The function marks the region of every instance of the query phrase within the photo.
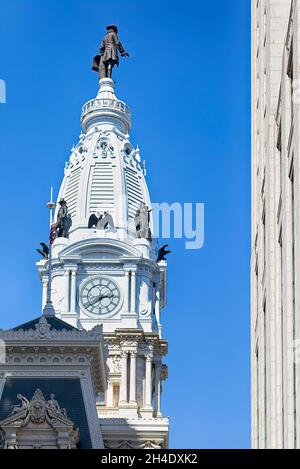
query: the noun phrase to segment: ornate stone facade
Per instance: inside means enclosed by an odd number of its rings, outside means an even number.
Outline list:
[[[47,402],[41,390],[37,389],[30,401],[20,393],[17,397],[21,404],[13,406],[11,414],[5,420],[0,423],[0,427],[2,431],[2,440],[1,444],[4,449],[76,449],[80,438],[79,429],[75,427],[74,423],[67,417],[66,410],[61,408],[55,398],[53,393]]]
[[[166,367],[162,362],[167,352],[167,342],[162,337],[161,312],[166,303],[166,262],[157,262],[157,251],[156,240],[145,234],[153,231],[150,199],[139,149],[134,149],[130,141],[131,114],[128,106],[116,97],[112,80],[106,78],[101,80],[98,96],[83,107],[81,122],[83,130],[78,143],[72,150],[58,197],[66,199],[72,218],[69,239],[58,239],[54,242],[52,252],[52,298],[57,316],[72,325],[89,330],[101,323],[103,330],[107,383],[104,395],[99,396],[98,411],[102,433],[107,446],[164,447],[168,445],[168,419],[162,419],[161,398],[163,380],[167,375]],[[135,215],[142,205],[150,219],[148,229],[137,233]],[[44,259],[37,264],[44,290],[43,301],[46,297],[48,261]],[[97,222],[106,212],[112,217],[114,226],[100,227]],[[94,220],[89,227],[90,216]]]
[[[72,445],[78,442],[80,448],[103,448],[103,441],[96,408],[96,400],[99,393],[104,392],[106,385],[106,378],[104,358],[104,347],[101,326],[96,326],[92,331],[80,331],[55,318],[42,317],[8,331],[0,331],[0,341],[5,342],[6,361],[0,364],[0,424],[6,447],[12,447],[12,437],[19,448],[21,439],[23,444],[28,441],[30,431],[34,432],[34,445],[46,432],[50,439],[47,443],[40,443],[44,447],[53,446],[54,437],[58,438],[55,432],[64,421],[64,434],[69,428],[68,445]],[[77,426],[82,437],[77,442],[77,433],[72,430],[67,416],[74,415],[72,419]],[[32,401],[28,401],[25,391],[34,393],[38,387],[42,391],[35,393]],[[35,427],[31,425],[39,423],[33,418],[39,414],[44,426]],[[10,415],[12,409],[7,407],[7,402],[14,404],[13,414]],[[63,438],[61,434],[58,445],[63,445]],[[18,398],[21,402],[20,406],[14,405]],[[45,396],[48,392],[48,400],[42,397],[42,392]],[[64,409],[61,408],[61,400],[65,402]],[[19,430],[13,434],[13,427]],[[40,428],[40,437],[37,433]],[[59,399],[55,397],[59,393]],[[20,421],[20,425],[15,422]]]

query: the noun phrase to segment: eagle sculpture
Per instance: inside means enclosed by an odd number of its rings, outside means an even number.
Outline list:
[[[166,257],[165,256],[171,253],[171,251],[166,249],[168,246],[168,244],[166,244],[161,247],[160,248],[158,252],[157,262],[164,261],[166,261]]]
[[[49,255],[49,248],[45,243],[41,242],[40,244],[42,247],[42,249],[37,249],[37,251],[44,259],[48,259]]]
[[[109,227],[114,228],[114,223],[112,215],[108,212],[104,212],[104,213],[99,215],[99,217],[95,214],[91,214],[89,220],[88,224],[88,228],[92,228],[95,227],[98,229],[105,229]]]

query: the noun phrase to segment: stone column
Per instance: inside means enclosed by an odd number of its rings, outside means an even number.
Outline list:
[[[161,363],[158,359],[155,364],[155,416],[159,418],[162,417],[161,410]]]
[[[121,355],[121,376],[120,397],[120,406],[127,404],[127,361],[128,353],[127,351],[123,351]]]
[[[42,280],[42,308],[43,310],[46,303],[47,299],[47,291],[48,279],[47,277],[43,277]]]
[[[107,393],[107,397],[106,404],[108,408],[112,408],[113,406],[113,382],[112,384],[109,380],[108,382]]]
[[[125,271],[125,294],[127,295],[126,298],[126,310],[124,311],[129,312],[130,310],[130,289],[129,280],[130,282],[129,275],[129,271]]]
[[[145,378],[145,401],[144,408],[148,409],[152,409],[151,395],[152,387],[152,354],[147,354],[146,357]]]
[[[160,289],[159,285],[156,285],[155,298],[155,314],[158,325],[159,332],[159,336],[161,339],[162,331],[162,327],[160,321]]]
[[[131,297],[130,312],[132,313],[136,313],[136,273],[133,269],[131,272]]]
[[[74,314],[76,311],[76,278],[77,272],[76,274],[76,269],[72,269],[71,272],[71,286],[70,305],[70,312]]]
[[[69,270],[65,270],[64,275],[64,303],[65,309],[64,313],[68,313],[70,309],[69,300],[69,288],[70,272]]]
[[[131,404],[136,404],[136,364],[137,352],[133,350],[130,354],[130,399],[129,399]]]

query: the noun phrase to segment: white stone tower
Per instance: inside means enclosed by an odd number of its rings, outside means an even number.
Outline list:
[[[72,222],[68,238],[56,238],[52,250],[52,299],[57,317],[73,325],[87,330],[102,323],[106,350],[107,384],[105,396],[99,396],[98,409],[104,444],[110,448],[167,448],[169,420],[162,417],[160,405],[162,382],[167,376],[167,367],[161,363],[167,352],[167,342],[163,340],[160,313],[166,302],[166,262],[156,263],[157,255],[155,241],[136,237],[135,214],[143,201],[150,211],[151,205],[139,149],[132,146],[129,136],[131,116],[129,107],[115,96],[113,79],[105,78],[100,81],[100,88],[97,97],[84,105],[81,118],[82,130],[78,144],[73,149],[66,168],[58,199],[65,199]],[[90,216],[94,214],[98,217],[106,212],[112,216],[114,226],[88,228]],[[43,286],[43,306],[46,300],[48,277],[48,262],[44,260],[37,263]]]

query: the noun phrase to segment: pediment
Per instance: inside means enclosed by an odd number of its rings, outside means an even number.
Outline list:
[[[0,422],[0,426],[4,448],[15,449],[32,449],[36,448],[53,449],[75,449],[79,440],[79,429],[75,427],[73,422],[67,416],[66,410],[61,408],[52,393],[48,401],[44,398],[43,394],[38,388],[30,401],[24,396],[20,394],[17,397],[21,404],[13,406],[11,413],[6,419]]]
[[[141,256],[140,252],[135,248],[129,244],[118,240],[106,239],[86,239],[88,240],[83,240],[66,247],[60,254],[59,256],[61,260],[66,260],[69,258],[76,258],[112,260],[117,260],[128,257],[135,257],[140,258]]]

